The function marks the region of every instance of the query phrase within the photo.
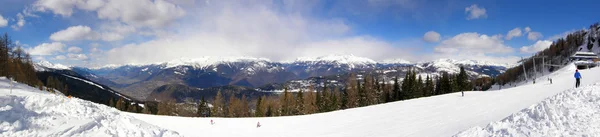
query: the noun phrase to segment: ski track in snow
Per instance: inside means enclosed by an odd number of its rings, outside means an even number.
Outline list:
[[[178,133],[155,126],[139,120],[115,109],[107,106],[75,98],[66,98],[65,96],[53,94],[20,84],[17,84],[11,94],[9,84],[7,78],[0,78],[0,136],[13,137],[29,137],[78,136],[84,137],[107,136],[140,137],[175,136],[180,136]]]

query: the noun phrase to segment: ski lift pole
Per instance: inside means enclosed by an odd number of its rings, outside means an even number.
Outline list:
[[[521,59],[522,60],[518,61],[522,63],[523,71],[526,81],[528,80],[528,78],[525,67],[525,61],[522,56]]]

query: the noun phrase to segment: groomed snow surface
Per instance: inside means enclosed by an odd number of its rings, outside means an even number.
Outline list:
[[[390,103],[372,106],[311,115],[267,118],[189,118],[166,116],[158,116],[139,114],[131,114],[135,117],[152,124],[159,125],[164,128],[176,131],[186,136],[223,136],[227,137],[250,136],[270,137],[289,136],[307,137],[324,136],[343,137],[354,136],[358,137],[373,136],[387,136],[392,137],[403,136],[426,137],[451,136],[475,126],[485,126],[492,122],[502,120],[511,115],[564,91],[574,88],[574,66],[570,66],[553,73],[554,85],[544,81],[540,81],[536,84],[528,84],[518,87],[494,91],[465,92],[465,97],[461,97],[459,93],[449,94],[437,96]],[[564,130],[552,130],[553,125],[531,122],[531,127],[540,124],[540,128],[527,129],[533,132],[544,132],[545,128],[556,133],[562,133],[568,131],[577,131],[581,135],[594,135],[594,132],[587,132],[582,128],[594,129],[594,127],[580,127],[564,128]],[[590,70],[580,70],[583,76],[582,85],[589,85],[600,81],[600,69],[595,68]],[[506,134],[485,134],[478,132],[461,132],[465,136],[503,135],[526,136],[517,132],[506,132]],[[550,119],[550,123],[569,115],[572,111],[564,108],[562,113],[554,113],[557,119]],[[593,86],[597,88],[581,88],[575,91],[584,90],[600,89],[600,86]],[[214,120],[217,124],[211,125],[209,120]],[[585,122],[572,125],[584,126]],[[258,121],[261,125],[260,129],[256,127]],[[571,119],[576,119],[584,117],[571,117]],[[590,117],[594,119],[600,119],[600,117]],[[563,94],[573,93],[568,91]],[[573,120],[566,120],[567,121],[579,122]]]
[[[0,81],[0,136],[169,136],[213,136],[236,137],[244,136],[277,137],[285,136],[312,137],[329,136],[327,137],[404,136],[426,137],[435,136],[597,136],[600,128],[599,120],[600,84],[594,84],[600,82],[600,69],[581,70],[583,87],[574,90],[574,67],[570,66],[553,73],[554,84],[550,84],[546,81],[540,81],[536,84],[526,84],[517,87],[493,91],[477,91],[465,92],[465,97],[461,97],[460,93],[456,93],[371,106],[311,115],[262,118],[192,118],[138,114],[120,112],[115,109],[78,99],[68,99],[63,96],[51,94],[20,85],[12,94],[8,94],[8,83],[5,79]],[[262,127],[255,126],[259,121]],[[209,124],[212,119],[216,124]]]
[[[66,98],[65,96],[53,94],[17,83],[11,94],[9,81],[5,78],[0,78],[0,136],[13,137],[28,137],[32,136],[41,137],[64,136],[79,136],[83,137],[106,136],[139,137],[170,136],[180,136],[178,133],[146,123],[108,106],[96,104],[91,102],[74,98]]]

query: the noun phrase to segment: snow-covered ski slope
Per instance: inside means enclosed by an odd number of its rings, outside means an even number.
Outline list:
[[[113,108],[74,98],[68,99],[61,95],[54,95],[19,83],[13,92],[9,93],[8,79],[0,78],[0,136],[124,136],[128,137],[147,136],[201,136],[232,137],[249,136],[272,137],[293,136],[306,137],[344,137],[387,136],[391,137],[404,136],[416,136],[420,137],[435,136],[452,136],[460,132],[459,136],[579,136],[583,135],[598,136],[599,120],[600,84],[584,86],[600,82],[600,68],[581,70],[583,76],[582,83],[583,87],[573,91],[574,83],[573,75],[575,68],[570,66],[553,73],[554,85],[541,80],[536,84],[526,84],[517,87],[493,91],[479,91],[465,92],[465,98],[456,93],[397,102],[312,115],[262,118],[192,118],[138,114],[120,112]],[[261,128],[256,127],[257,122],[261,123]],[[215,124],[211,125],[209,120],[214,120]]]
[[[11,94],[10,90],[10,83],[6,78],[0,77],[0,136],[13,137],[32,137],[77,136],[85,137],[106,136],[141,137],[166,136],[180,136],[178,133],[161,128],[136,119],[113,108],[88,101],[75,98],[68,98],[62,95],[58,95],[43,91],[21,84],[16,84]]]
[[[465,92],[465,97],[461,97],[460,93],[449,94],[437,96],[390,103],[372,106],[311,115],[267,118],[191,118],[137,114],[131,114],[136,118],[180,133],[186,136],[215,136],[234,137],[245,136],[278,137],[284,136],[313,137],[321,136],[334,137],[361,137],[374,136],[381,137],[385,136],[394,137],[403,136],[426,137],[451,136],[473,127],[484,126],[491,122],[502,120],[522,110],[539,103],[549,97],[560,98],[557,94],[566,90],[566,94],[573,92],[581,92],[577,90],[573,90],[575,82],[573,76],[575,69],[574,65],[569,66],[552,73],[554,84],[550,84],[546,81],[539,81],[535,84],[525,84],[517,87],[493,91],[479,91]],[[544,124],[561,124],[571,121],[567,120],[562,123],[555,123],[539,120],[547,123],[535,123],[535,120],[530,120],[521,127],[518,123],[513,126],[501,122],[489,132],[494,132],[506,125],[510,127],[521,128],[533,128],[519,130],[544,130]],[[600,68],[595,68],[588,70],[580,70],[583,76],[582,86],[600,82]],[[492,135],[502,135],[500,134],[485,134],[489,131],[481,131],[481,127],[468,130],[467,136]],[[573,116],[568,114],[573,112],[568,111],[549,115],[558,119],[564,116]],[[546,105],[561,105],[560,101],[553,104],[546,103]],[[563,134],[533,134],[538,135],[565,135]],[[258,121],[262,124],[260,128],[255,127]],[[214,120],[217,124],[211,125],[209,120]],[[581,90],[598,89],[597,88],[581,88]],[[588,103],[599,103],[592,100]],[[563,95],[571,98],[573,95]],[[576,125],[585,125],[585,123],[580,123]],[[562,132],[561,129],[554,132]],[[568,130],[578,130],[576,129],[564,129]],[[546,113],[544,110],[539,113]]]
[[[582,87],[578,89],[572,89],[559,94],[521,111],[510,116],[501,121],[491,123],[484,127],[478,126],[457,134],[456,136],[463,137],[503,136],[523,136],[546,137],[569,136],[590,136],[595,137],[600,136],[600,82],[590,86]]]

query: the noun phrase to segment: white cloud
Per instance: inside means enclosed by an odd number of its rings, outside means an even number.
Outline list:
[[[469,14],[468,15],[466,19],[469,20],[476,19],[485,18],[487,17],[486,10],[486,9],[482,7],[481,8],[476,4],[474,4],[469,7],[466,7],[465,9],[465,13]]]
[[[470,32],[468,33],[462,33],[451,38],[443,41],[437,46],[433,50],[439,53],[485,53],[483,54],[492,53],[509,53],[514,50],[510,47],[505,45],[501,35],[487,36],[489,35],[479,34],[475,32]]]
[[[20,13],[18,13],[17,16],[18,20],[17,18],[17,23],[11,26],[14,30],[18,30],[24,26],[26,21],[25,22],[24,16]]]
[[[37,0],[33,5],[34,9],[38,11],[50,11],[54,13],[62,16],[67,17],[71,16],[73,13],[74,8],[82,9],[83,10],[92,11],[96,10],[101,7],[105,5],[105,1],[101,0]]]
[[[119,33],[115,32],[106,32],[100,33],[92,30],[90,27],[86,26],[78,25],[80,26],[72,26],[64,30],[59,31],[52,34],[51,33],[50,39],[54,41],[69,41],[90,40],[95,40],[112,41],[116,41],[124,39],[125,36]],[[126,31],[120,30],[116,30],[119,31],[124,32]]]
[[[82,52],[82,49],[78,47],[73,46],[71,47],[70,47],[66,50],[70,53],[78,53]]]
[[[37,11],[50,11],[58,15],[65,17],[70,17],[74,12],[77,9],[88,11],[95,11],[98,18],[123,22],[132,25],[140,27],[146,27],[159,28],[167,25],[179,18],[185,15],[185,11],[180,7],[170,2],[163,0],[38,0],[33,5]]]
[[[527,33],[531,31],[531,28],[529,27],[525,27],[524,31],[526,32],[524,33]]]
[[[434,31],[429,31],[425,33],[423,39],[424,41],[433,43],[434,42],[439,42],[441,38],[440,34]]]
[[[93,31],[92,31],[90,27],[86,26],[78,25],[80,26],[72,26],[64,30],[59,31],[52,34],[51,33],[50,39],[54,41],[67,41],[86,40],[95,40],[99,38],[99,34]]]
[[[27,49],[28,53],[29,53],[32,55],[36,55],[40,56],[47,55],[52,55],[55,53],[60,52],[64,52],[64,48],[67,46],[65,44],[58,42],[55,42],[51,43],[43,43],[35,47]]]
[[[527,46],[524,46],[520,48],[520,52],[523,53],[537,53],[535,52],[541,51],[549,47],[552,43],[552,41],[544,40],[538,40],[535,44]]]
[[[88,60],[89,58],[84,54],[74,54],[71,53],[67,54],[68,59],[71,60]]]
[[[65,60],[66,58],[67,57],[63,55],[59,55],[54,58],[56,60]]]
[[[528,33],[528,39],[533,41],[543,38],[543,35],[539,32],[534,32],[532,31]]]
[[[6,27],[8,24],[8,20],[6,20],[1,14],[0,17],[0,27]]]
[[[520,28],[515,28],[511,30],[507,33],[506,38],[506,40],[510,40],[514,37],[518,37],[522,36],[522,32]],[[527,26],[526,31],[527,32],[528,32],[527,28],[528,28]]]
[[[363,56],[377,60],[409,56],[410,50],[402,50],[395,45],[369,36],[351,35],[351,28],[341,19],[327,19],[313,18],[290,12],[281,12],[268,2],[258,4],[251,2],[234,3],[221,1],[211,1],[210,5],[199,6],[197,12],[190,12],[192,18],[187,18],[189,24],[178,25],[175,33],[169,34],[147,42],[135,43],[117,47],[103,52],[102,58],[96,58],[99,64],[149,63],[172,60],[176,58],[187,57],[192,58],[206,56],[246,56],[265,57],[276,61],[291,60],[303,56],[319,56],[333,54],[353,54],[357,56]]]

